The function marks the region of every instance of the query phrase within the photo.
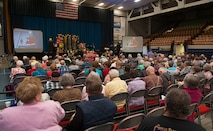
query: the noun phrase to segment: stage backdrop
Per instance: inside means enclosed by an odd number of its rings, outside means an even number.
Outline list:
[[[25,16],[24,19],[24,28],[29,29],[37,30],[41,30],[43,33],[44,51],[47,51],[48,45],[48,38],[51,37],[55,38],[57,34],[61,33],[62,34],[74,34],[79,36],[81,42],[88,44],[94,44],[97,50],[101,48],[102,40],[102,28],[100,23],[88,22],[73,21],[61,19],[47,18],[37,17]]]

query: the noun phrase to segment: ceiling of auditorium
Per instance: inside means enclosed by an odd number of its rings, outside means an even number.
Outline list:
[[[76,3],[83,6],[88,6],[97,8],[112,9],[129,10],[136,8],[138,8],[146,5],[151,2],[158,1],[156,0],[48,0],[50,1],[54,1],[67,2]],[[104,3],[100,5],[99,5],[100,3]]]

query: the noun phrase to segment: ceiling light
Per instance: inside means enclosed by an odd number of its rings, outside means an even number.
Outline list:
[[[77,0],[72,0],[73,2],[77,2]]]
[[[99,3],[98,6],[103,6],[105,4],[103,3]]]
[[[124,6],[120,6],[119,8],[118,6],[118,9],[122,9],[123,7]]]
[[[134,0],[134,2],[140,2],[142,0]]]

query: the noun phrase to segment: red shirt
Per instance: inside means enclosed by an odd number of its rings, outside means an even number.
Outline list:
[[[111,68],[107,68],[103,70],[103,75],[104,77],[109,73],[110,69]]]
[[[29,69],[27,73],[28,76],[32,76],[31,75],[35,70],[36,72],[36,68],[31,68],[33,69]]]

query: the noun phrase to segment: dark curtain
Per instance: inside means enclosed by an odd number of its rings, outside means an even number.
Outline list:
[[[48,46],[46,45],[49,37],[55,37],[58,33],[69,34],[75,34],[79,36],[81,42],[84,42],[89,45],[94,44],[97,49],[101,49],[103,44],[113,43],[113,11],[109,10],[100,9],[89,7],[79,6],[78,20],[76,21],[56,18],[55,15],[56,3],[45,0],[10,0],[11,18],[11,23],[12,29],[17,28],[23,28],[40,30],[43,32],[44,44],[44,50],[47,51]]]
[[[78,35],[80,38],[80,42],[84,42],[87,44],[94,44],[96,48],[96,49],[100,49],[101,45],[100,44],[102,40],[101,37],[102,28],[100,23],[85,22],[73,21],[60,19],[48,18],[36,17],[26,16],[24,17],[23,28],[29,29],[40,30],[43,32],[43,39],[44,47],[44,51],[47,51],[48,45],[48,38],[50,37],[55,38],[57,34],[61,33],[62,34],[67,34]]]

